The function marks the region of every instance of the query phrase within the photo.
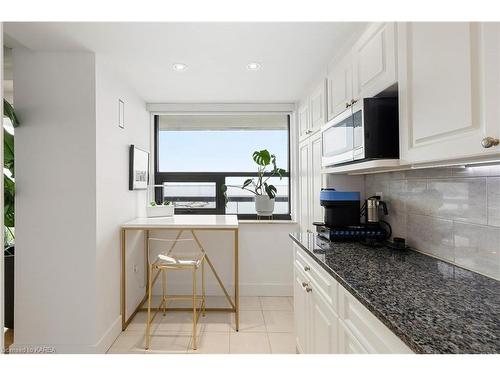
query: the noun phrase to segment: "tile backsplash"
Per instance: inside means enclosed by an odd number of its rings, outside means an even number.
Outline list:
[[[379,192],[383,192],[383,198],[387,203],[390,214],[383,219],[391,224],[394,236],[406,238],[409,245],[421,251],[438,257],[453,263],[500,280],[500,164],[497,165],[457,168],[436,168],[374,174],[365,176],[365,191],[367,197]]]

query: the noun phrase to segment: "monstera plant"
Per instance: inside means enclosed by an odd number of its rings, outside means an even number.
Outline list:
[[[10,133],[4,127],[3,131],[4,143],[4,176],[3,174],[4,182],[4,225],[13,237],[13,232],[9,229],[15,227],[14,212],[15,182],[14,181],[14,136]],[[4,112],[4,117],[9,118],[13,126],[16,127],[20,124],[12,106],[6,99],[3,100]]]
[[[264,150],[256,151],[252,154],[252,159],[257,165],[257,177],[246,179],[241,186],[229,185],[222,185],[222,191],[227,205],[228,200],[227,193],[227,187],[237,187],[255,194],[256,210],[258,215],[265,216],[270,216],[274,210],[274,201],[277,191],[276,187],[268,183],[268,180],[272,177],[279,177],[281,179],[286,172],[284,169],[277,167],[276,156],[265,149]]]
[[[4,149],[4,222],[5,230],[4,257],[4,301],[2,301],[4,306],[4,327],[14,329],[14,244],[14,236],[13,229],[15,225],[14,205],[15,193],[14,170],[14,136],[3,127]],[[4,109],[4,117],[9,118],[14,128],[18,126],[19,122],[11,104],[4,99],[3,103]]]

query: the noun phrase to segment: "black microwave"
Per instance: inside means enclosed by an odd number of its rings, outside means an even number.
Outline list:
[[[325,125],[322,129],[322,166],[325,167],[368,160],[383,159],[399,159],[399,137],[398,98],[366,98],[358,101]]]

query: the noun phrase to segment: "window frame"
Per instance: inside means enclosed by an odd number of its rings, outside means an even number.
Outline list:
[[[211,182],[215,183],[216,193],[216,208],[175,208],[176,214],[188,214],[201,215],[218,214],[222,215],[226,214],[226,209],[223,195],[221,189],[226,177],[258,177],[257,172],[159,172],[159,149],[159,114],[154,114],[154,121],[154,196],[157,203],[161,202],[163,198],[163,190],[162,186],[164,182]],[[282,176],[288,178],[288,213],[284,214],[272,214],[272,220],[291,220],[291,211],[292,207],[291,200],[291,188],[292,184],[291,180],[290,129],[290,114],[285,114],[287,117],[287,159],[288,171]],[[247,220],[255,220],[260,219],[256,213],[254,214],[237,214],[238,219]],[[270,176],[270,173],[266,173],[265,176]]]

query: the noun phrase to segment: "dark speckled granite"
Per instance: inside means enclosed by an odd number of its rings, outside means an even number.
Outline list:
[[[500,282],[412,250],[396,251],[386,247],[376,248],[367,247],[358,243],[331,243],[311,233],[290,234],[290,236],[304,250],[413,350],[418,353],[500,353]]]

